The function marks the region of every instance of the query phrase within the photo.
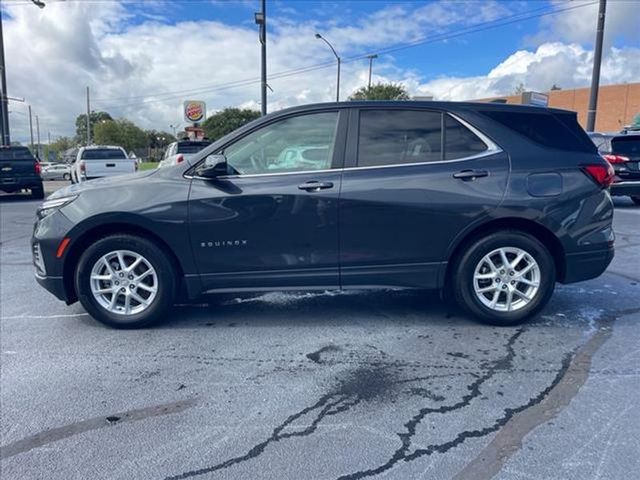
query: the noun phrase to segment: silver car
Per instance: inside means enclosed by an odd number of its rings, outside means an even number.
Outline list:
[[[42,167],[41,172],[41,176],[43,180],[71,180],[71,172],[70,165],[66,164],[52,164],[47,166]]]

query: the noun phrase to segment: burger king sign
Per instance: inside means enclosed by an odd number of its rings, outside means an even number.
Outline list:
[[[184,117],[186,122],[193,123],[199,123],[205,119],[206,113],[206,106],[205,102],[201,101],[184,101]]]

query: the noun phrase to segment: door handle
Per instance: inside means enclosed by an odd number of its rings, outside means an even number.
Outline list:
[[[330,182],[309,181],[302,184],[298,186],[298,189],[308,191],[318,191],[322,189],[328,189],[333,188],[333,184],[334,183]]]
[[[463,170],[453,174],[454,178],[463,180],[464,181],[472,181],[477,178],[486,177],[489,175],[489,172],[485,170]]]

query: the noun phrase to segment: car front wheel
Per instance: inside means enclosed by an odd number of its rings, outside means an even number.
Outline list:
[[[148,326],[160,320],[173,305],[175,294],[175,273],[171,262],[155,244],[145,238],[129,235],[113,235],[100,240],[88,247],[81,257],[76,272],[75,283],[80,301],[90,315],[104,324],[117,328],[138,328]]]
[[[554,290],[556,275],[554,260],[544,245],[531,235],[516,231],[505,231],[491,234],[470,245],[455,263],[453,283],[456,300],[468,311],[483,322],[502,326],[517,325],[538,312],[546,305]]]

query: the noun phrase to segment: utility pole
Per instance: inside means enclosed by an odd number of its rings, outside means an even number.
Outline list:
[[[36,119],[37,137],[37,156],[38,160],[41,160],[41,153],[40,134],[39,121],[39,117],[40,116],[36,115]]]
[[[259,38],[261,45],[261,112],[262,116],[267,115],[267,69],[266,60],[267,56],[266,47],[267,42],[266,27],[266,0],[261,0],[261,12],[256,12],[254,15],[256,24],[258,24],[260,28],[259,33]]]
[[[91,125],[90,116],[90,93],[88,85],[86,88],[86,99],[87,107],[86,118],[87,138],[86,136],[87,141],[87,145],[88,147],[91,143],[91,133],[90,129]]]
[[[369,60],[369,69],[368,82],[368,86],[369,90],[371,88],[372,72],[372,65],[373,59],[378,58],[378,55],[376,54],[370,54],[372,55],[367,55],[367,57]]]
[[[33,129],[32,112],[31,105],[28,105],[29,117],[30,136],[31,152],[35,151],[34,150],[34,142]]]
[[[596,38],[594,53],[594,58],[589,105],[587,115],[587,126],[586,130],[590,132],[594,131],[595,127],[598,95],[602,54],[602,50],[605,22],[606,4],[606,0],[600,0],[599,3]]]
[[[9,124],[7,91],[6,74],[4,49],[4,45],[2,27],[2,8],[0,3],[0,90],[1,88],[0,97],[0,133],[2,137],[2,145],[10,145],[10,133]]]

